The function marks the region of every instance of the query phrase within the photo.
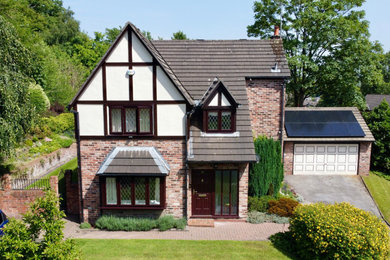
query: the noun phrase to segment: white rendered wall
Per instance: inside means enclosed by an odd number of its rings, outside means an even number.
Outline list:
[[[107,100],[129,100],[129,79],[127,74],[126,73],[129,67],[125,66],[106,66],[106,82]]]
[[[214,97],[209,104],[209,106],[218,106],[218,92]]]
[[[153,71],[152,66],[145,67],[143,66],[136,66],[138,67],[134,67],[135,73],[132,77],[133,77],[133,100],[153,100]]]
[[[128,34],[126,31],[119,41],[117,45],[112,51],[108,58],[107,57],[106,62],[128,62]]]
[[[182,96],[165,73],[159,65],[157,68],[157,100],[167,100],[171,101],[172,100],[183,100]]]
[[[132,34],[132,56],[133,62],[151,62],[153,61],[152,57],[149,52],[144,46],[138,38],[133,32]]]
[[[185,120],[186,104],[176,104],[174,105],[157,105],[157,134],[160,136],[185,136]]]
[[[97,72],[86,87],[84,91],[80,97],[79,100],[103,100],[103,93],[102,74],[102,70],[100,67]]]
[[[220,94],[222,95],[221,102],[221,106],[231,106],[230,102],[229,102],[223,93]]]
[[[104,134],[104,124],[103,109],[103,105],[94,105],[78,104],[77,106],[77,110],[79,114],[80,130],[80,135],[83,136],[89,135],[98,136],[103,136]]]

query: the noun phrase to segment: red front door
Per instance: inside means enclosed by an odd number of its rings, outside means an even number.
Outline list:
[[[213,199],[214,175],[214,171],[200,170],[198,171],[193,171],[192,176],[192,215],[199,216],[211,216],[213,213],[212,208],[213,210]]]

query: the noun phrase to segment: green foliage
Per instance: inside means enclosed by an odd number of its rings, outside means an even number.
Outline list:
[[[295,241],[296,251],[299,256],[303,259],[388,259],[390,252],[390,240],[388,228],[380,219],[370,213],[354,207],[347,203],[342,203],[331,205],[319,203],[297,207],[290,221],[290,230]]]
[[[118,230],[127,231],[148,231],[152,229],[157,228],[161,231],[172,229],[170,228],[184,229],[186,225],[186,219],[176,219],[172,216],[163,216],[158,219],[144,218],[133,218],[110,216],[102,216],[96,221],[95,226],[100,229],[105,229],[111,231],[120,231]]]
[[[50,102],[47,96],[40,85],[36,84],[30,84],[29,89],[29,95],[30,101],[35,108],[35,111],[39,114],[41,114],[46,111],[50,108]]]
[[[63,113],[59,115],[41,119],[41,125],[45,125],[54,133],[59,133],[57,134],[63,133],[67,131],[73,131],[74,129],[74,117],[72,113]]]
[[[91,228],[91,224],[87,222],[84,222],[80,224],[80,229],[90,229]]]
[[[248,213],[248,222],[253,224],[270,223],[286,224],[289,223],[289,218],[285,217],[277,216],[279,215],[265,213],[265,212],[252,211]]]
[[[256,153],[259,157],[259,162],[251,164],[250,172],[249,177],[249,196],[260,197],[266,195],[270,195],[277,196],[279,192],[280,187],[283,180],[283,167],[281,155],[281,149],[280,142],[276,141],[271,138],[268,138],[264,136],[259,136],[254,140],[255,150]]]
[[[173,40],[188,40],[187,35],[186,37],[186,33],[185,35],[184,32],[179,30],[178,32],[172,34],[174,35],[170,38]]]
[[[375,138],[372,148],[371,165],[372,169],[386,173],[390,173],[390,106],[384,99],[380,105],[370,112],[366,112],[363,114],[366,121],[371,131]]]
[[[11,219],[9,224],[5,226],[4,231],[6,235],[0,240],[0,254],[6,259],[80,259],[80,254],[74,242],[70,240],[63,240],[64,236],[62,231],[65,222],[61,219],[66,215],[58,208],[59,200],[54,191],[46,190],[44,197],[38,198],[31,204],[28,212],[23,217],[23,221]]]
[[[290,217],[292,216],[295,209],[299,204],[298,202],[292,199],[288,198],[281,198],[277,200],[270,200],[268,204],[269,204],[268,213],[273,214],[275,214],[284,217]]]
[[[153,39],[150,32],[148,31],[143,30],[142,33],[144,37],[151,41],[152,39],[153,41]]]
[[[274,25],[282,24],[281,31],[282,41],[276,40],[272,41],[277,50],[278,45],[283,44],[291,73],[291,79],[287,84],[287,90],[294,106],[302,106],[304,99],[308,97],[321,95],[322,105],[333,106],[355,106],[364,107],[360,86],[370,86],[382,83],[381,65],[377,55],[379,44],[369,42],[368,22],[364,20],[365,12],[360,8],[365,0],[338,0],[334,1],[322,0],[317,1],[305,0],[285,0],[277,1],[261,0],[254,3],[255,20],[254,24],[247,27],[248,36],[253,36],[268,39],[272,36]]]
[[[271,196],[267,196],[255,197],[249,196],[248,201],[248,210],[250,211],[267,212],[268,207],[268,203],[269,201],[274,199],[275,198]]]

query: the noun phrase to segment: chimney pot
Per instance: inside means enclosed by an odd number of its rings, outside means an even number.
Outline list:
[[[274,30],[274,36],[279,37],[280,36],[279,33],[280,27],[277,25],[275,25]]]

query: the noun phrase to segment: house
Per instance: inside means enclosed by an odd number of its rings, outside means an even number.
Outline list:
[[[284,131],[285,83],[290,75],[281,40],[277,35],[269,40],[190,40],[148,41],[132,23],[127,23],[113,44],[93,71],[69,105],[74,110],[79,123],[76,131],[79,137],[80,195],[81,221],[93,222],[102,214],[157,216],[170,213],[176,217],[246,219],[247,209],[249,164],[256,161],[252,136],[265,135],[281,141],[285,140],[285,159],[289,160],[295,151],[291,150],[296,144],[312,142],[329,143],[329,139],[293,139]],[[347,143],[356,143],[358,139],[341,141]]]
[[[366,98],[367,109],[371,111],[372,110],[378,106],[379,106],[382,101],[385,100],[386,100],[386,102],[390,104],[390,95],[376,94],[367,94],[365,98]]]

